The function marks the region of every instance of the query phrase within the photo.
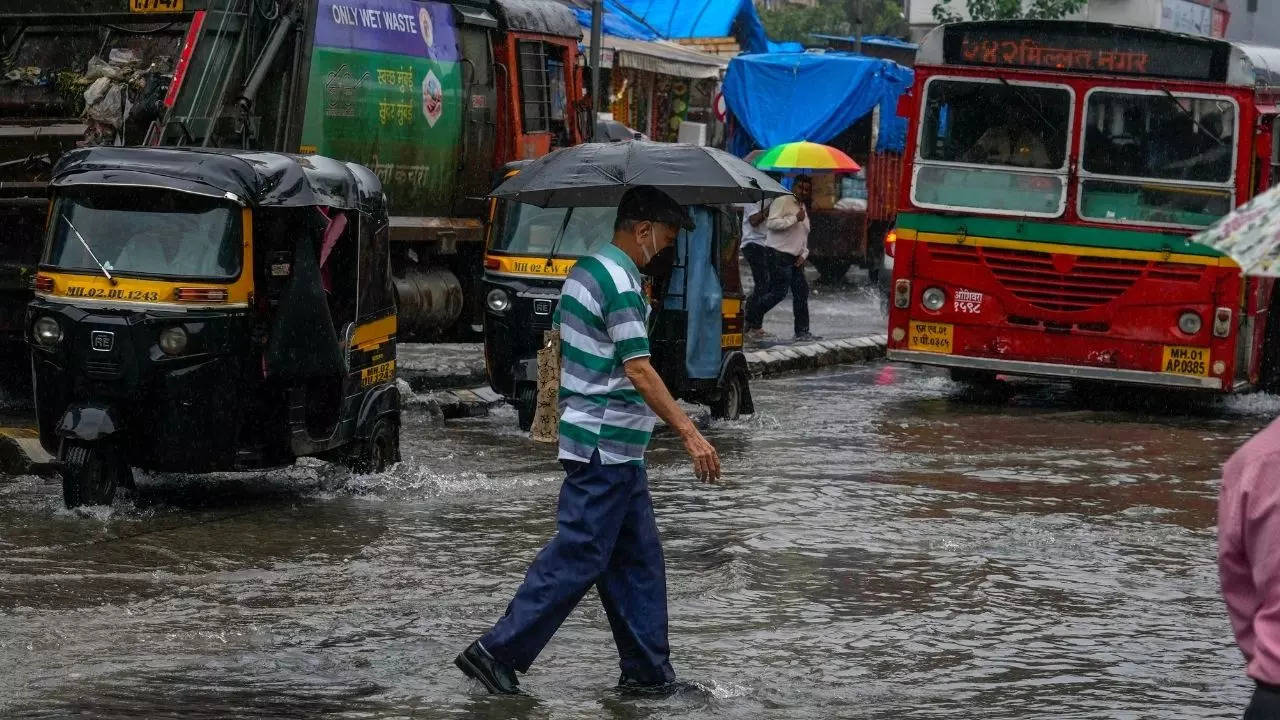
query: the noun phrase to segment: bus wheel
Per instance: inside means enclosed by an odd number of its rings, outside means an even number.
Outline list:
[[[741,415],[742,400],[745,393],[745,381],[740,373],[734,372],[727,377],[719,398],[711,404],[711,416],[716,419],[737,420]]]
[[[519,386],[516,394],[515,405],[517,412],[518,426],[521,431],[529,431],[533,424],[537,403],[537,386],[531,383],[524,383]]]
[[[383,473],[392,465],[400,460],[398,423],[386,417],[376,420],[367,440],[363,441],[351,461],[351,470],[358,474],[371,474]]]
[[[77,442],[68,444],[63,460],[62,477],[64,504],[68,508],[90,505],[109,505],[114,498],[117,488],[121,486],[131,487],[133,483],[131,471],[127,464],[117,459],[107,449],[91,444]]]

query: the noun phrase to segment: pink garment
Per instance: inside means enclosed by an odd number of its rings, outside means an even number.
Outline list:
[[[329,257],[338,239],[346,228],[348,220],[346,213],[338,213],[335,217],[331,216],[328,208],[318,208],[319,212],[326,220],[327,225],[322,241],[319,258],[323,289],[331,294],[333,288],[332,279],[332,267],[326,264]]]
[[[1218,515],[1219,543],[1219,572],[1222,590],[1237,643],[1246,660],[1248,676],[1263,683],[1280,684],[1280,419],[1252,438],[1229,459],[1224,468]]]

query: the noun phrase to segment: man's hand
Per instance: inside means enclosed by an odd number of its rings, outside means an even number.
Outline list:
[[[748,218],[750,225],[754,227],[758,226],[766,219],[766,215],[763,211],[759,211],[750,215]]]
[[[797,222],[804,222],[806,218],[806,213],[805,209],[803,205],[801,205],[798,212],[797,217]]]
[[[796,256],[795,263],[794,262],[795,267],[799,268],[804,266],[807,260],[807,254],[801,254]]]
[[[717,482],[721,476],[720,460],[714,448],[701,434],[676,402],[646,356],[626,361],[624,365],[625,374],[648,405],[664,422],[679,433],[690,456],[696,477],[703,482]]]
[[[691,424],[687,432],[682,433],[683,442],[694,467],[695,476],[701,481],[707,483],[713,483],[718,481],[721,475],[720,462],[718,454],[712,445]]]

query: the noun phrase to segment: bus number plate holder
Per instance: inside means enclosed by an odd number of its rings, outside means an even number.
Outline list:
[[[910,321],[909,328],[908,349],[913,350],[946,354],[952,353],[953,339],[953,325],[949,324],[914,321]]]
[[[1176,346],[1163,346],[1161,370],[1166,373],[1202,377],[1209,376],[1210,358],[1210,349],[1202,347]]]

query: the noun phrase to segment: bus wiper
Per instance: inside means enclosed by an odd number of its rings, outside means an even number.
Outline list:
[[[111,285],[116,285],[117,281],[112,276],[103,263],[99,261],[88,243],[65,214],[60,217],[65,221],[75,234],[84,248],[85,248],[91,258],[98,266]]]
[[[1190,111],[1183,107],[1176,97],[1166,88],[1161,88],[1164,95],[1171,101],[1173,105],[1186,119],[1190,120],[1197,129],[1211,138],[1220,147],[1224,145],[1224,141],[1217,137],[1202,126]]]
[[[1050,120],[1034,104],[1030,102],[1018,87],[1011,84],[1008,80],[1003,77],[997,76],[997,79],[1006,87],[1012,90],[1021,102],[1033,111],[1045,125],[1047,125],[1053,132],[1055,137],[1059,129]]]
[[[553,261],[559,248],[567,227],[570,221],[575,207],[566,208],[566,213],[546,260],[545,267],[551,267],[554,265]]]

